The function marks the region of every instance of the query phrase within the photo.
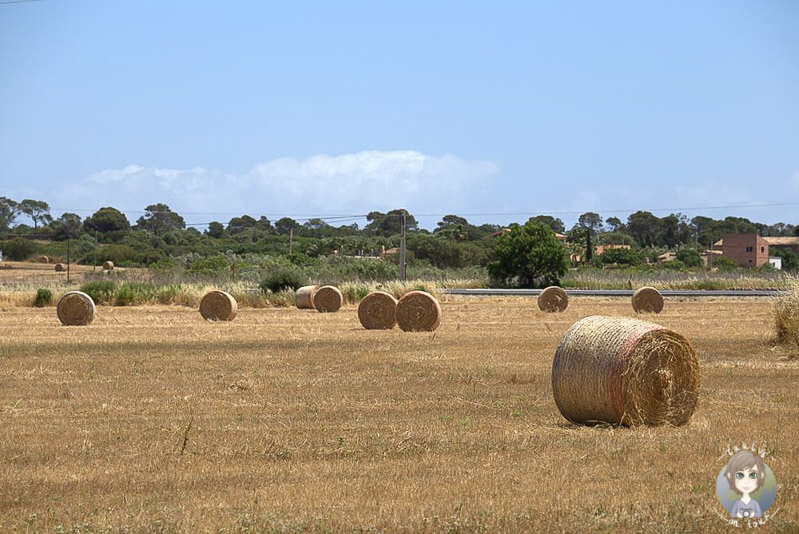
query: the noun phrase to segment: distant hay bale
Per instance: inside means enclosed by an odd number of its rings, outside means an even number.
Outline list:
[[[55,264],[54,268],[56,272],[64,272],[66,269],[63,263],[58,263],[56,264]]]
[[[439,326],[441,318],[441,309],[439,303],[433,296],[426,292],[422,291],[411,291],[404,295],[399,301],[397,305],[396,312],[397,323],[403,331],[433,331]]]
[[[300,309],[314,309],[313,297],[320,286],[318,285],[309,285],[301,287],[296,291],[295,298],[296,307]]]
[[[568,296],[562,288],[555,286],[550,286],[545,289],[539,294],[538,301],[538,306],[540,310],[548,313],[557,312],[563,312],[568,306]]]
[[[68,326],[81,326],[86,325],[92,322],[96,314],[96,307],[94,302],[88,294],[78,291],[69,291],[62,296],[57,303],[56,309],[58,318],[63,325]]]
[[[212,290],[204,295],[201,300],[199,310],[203,318],[207,320],[218,321],[231,321],[236,317],[238,310],[238,306],[236,301],[229,293],[219,290]]]
[[[367,329],[392,329],[395,325],[397,321],[396,313],[398,301],[391,295],[385,292],[379,291],[374,291],[361,300],[358,307],[358,318],[363,327]]]
[[[114,270],[115,266],[113,262],[111,261],[104,261],[102,265],[102,269],[107,271]]]
[[[617,425],[681,425],[688,422],[698,403],[700,384],[698,361],[694,349],[684,337],[664,327],[636,319],[620,317],[589,316],[573,324],[564,335],[556,351],[552,372],[553,395],[559,410],[565,418],[575,423],[586,424],[601,422]]]
[[[312,300],[313,307],[322,313],[326,313],[337,312],[343,304],[343,296],[339,289],[333,286],[323,286],[313,293]]]
[[[664,301],[662,296],[658,290],[652,287],[642,287],[635,291],[632,297],[632,307],[636,313],[660,313],[664,306]]]
[[[41,263],[47,264],[50,263],[50,259],[48,256],[44,255],[43,255],[38,258],[38,262]]]

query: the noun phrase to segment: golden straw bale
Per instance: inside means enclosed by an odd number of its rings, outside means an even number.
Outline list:
[[[55,264],[54,268],[56,272],[64,272],[66,269],[65,265],[61,263],[56,263],[58,264]]]
[[[553,394],[558,408],[565,418],[575,423],[590,424],[601,422],[617,425],[681,425],[688,422],[698,403],[700,388],[700,375],[697,357],[693,347],[683,336],[664,327],[636,319],[620,317],[589,316],[573,324],[562,338],[555,354],[552,371]]]
[[[199,310],[203,318],[207,320],[218,321],[231,321],[236,317],[238,310],[237,300],[228,293],[220,290],[212,290],[205,294],[201,300]]]
[[[632,307],[636,313],[660,313],[664,306],[664,299],[658,290],[652,287],[642,287],[635,291],[632,297]]]
[[[45,255],[41,255],[38,259],[38,262],[41,263],[47,264],[50,263],[50,259],[49,257]]]
[[[301,287],[296,291],[295,298],[296,307],[300,309],[313,309],[314,306],[313,301],[313,296],[319,288],[319,285],[309,285]]]
[[[114,263],[111,261],[104,261],[102,265],[102,269],[105,270],[109,271],[114,269],[115,267]]]
[[[78,291],[69,291],[62,296],[57,303],[56,309],[58,318],[63,325],[68,326],[80,326],[87,325],[92,322],[96,314],[96,307],[94,302],[88,294]]]
[[[333,286],[328,285],[320,288],[313,294],[312,299],[313,307],[321,313],[337,312],[343,304],[343,296],[339,289]]]
[[[396,317],[397,301],[393,296],[385,292],[379,291],[374,291],[361,300],[358,307],[358,318],[363,327],[367,329],[392,329],[395,325],[397,321]]]
[[[555,286],[550,286],[545,289],[539,294],[538,301],[538,306],[540,310],[548,313],[557,312],[563,312],[568,306],[568,296],[562,288]]]
[[[411,291],[404,295],[398,302],[396,312],[397,323],[403,331],[433,331],[439,326],[441,319],[441,309],[439,303],[433,296],[426,292],[422,291]]]

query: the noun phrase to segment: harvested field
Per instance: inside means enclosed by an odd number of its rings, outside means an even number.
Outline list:
[[[726,446],[753,442],[771,452],[766,460],[780,483],[770,525],[788,533],[799,528],[799,361],[787,361],[788,347],[772,348],[774,321],[769,300],[671,300],[654,321],[687,337],[696,348],[703,374],[698,408],[686,426],[621,428],[573,426],[560,415],[552,397],[551,365],[560,337],[578,319],[592,314],[635,316],[628,299],[573,298],[563,314],[539,312],[535,298],[449,298],[442,300],[442,325],[434,332],[371,331],[361,328],[354,305],[333,314],[312,314],[292,308],[242,309],[234,322],[209,323],[188,306],[101,307],[93,324],[82,328],[60,327],[52,308],[5,308],[0,313],[0,531],[94,531],[109,527],[138,531],[215,531],[384,529],[390,531],[727,531],[715,493],[715,478],[726,462]]]

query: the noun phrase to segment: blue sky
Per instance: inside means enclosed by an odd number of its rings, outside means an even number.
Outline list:
[[[679,210],[688,215],[743,216],[766,223],[799,221],[799,1],[612,2],[350,2],[234,2],[118,0],[46,0],[9,4],[0,2],[0,196],[47,200],[56,215],[65,209],[86,216],[105,204],[124,209],[133,220],[148,203],[165,202],[192,224],[244,214],[301,217],[357,214],[406,206],[429,228],[446,213],[467,214],[471,223],[522,221],[535,214],[557,214],[570,225],[585,210],[623,218],[636,209]]]

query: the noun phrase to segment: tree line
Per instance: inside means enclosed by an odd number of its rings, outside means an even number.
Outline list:
[[[497,238],[509,230],[498,224],[472,225],[466,218],[453,214],[444,216],[431,231],[421,227],[413,215],[402,209],[369,212],[361,226],[356,222],[338,225],[332,220],[313,218],[301,221],[286,216],[272,222],[266,216],[254,217],[243,213],[226,222],[212,221],[201,228],[187,225],[183,217],[162,203],[147,206],[141,216],[132,223],[122,211],[112,207],[102,207],[86,218],[74,213],[65,213],[54,219],[47,201],[28,199],[18,201],[0,196],[0,246],[9,258],[34,254],[48,242],[59,244],[72,239],[75,258],[88,263],[111,260],[124,265],[149,265],[170,257],[187,254],[210,256],[221,253],[259,253],[314,257],[333,254],[347,256],[375,256],[398,245],[404,213],[406,226],[409,261],[427,262],[440,268],[485,266],[496,259]],[[597,244],[627,244],[645,255],[654,256],[666,250],[692,249],[708,249],[726,233],[756,233],[762,236],[799,235],[799,225],[780,223],[768,225],[740,217],[713,218],[702,216],[690,218],[678,213],[659,217],[647,211],[636,211],[623,220],[615,216],[604,218],[593,212],[583,213],[569,230],[561,218],[539,214],[526,220],[567,236],[567,250],[579,254],[590,263]]]

